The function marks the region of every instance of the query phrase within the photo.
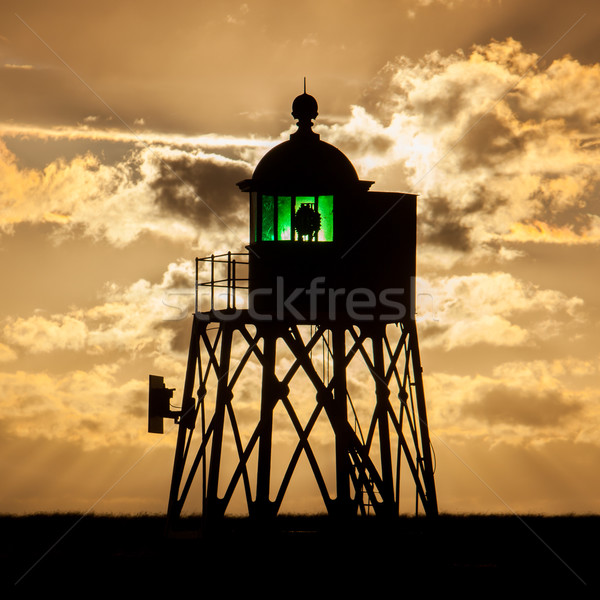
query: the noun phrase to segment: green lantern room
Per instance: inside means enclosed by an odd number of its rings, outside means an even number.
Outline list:
[[[261,194],[259,198],[254,199],[252,208],[253,212],[251,232],[251,242],[295,241],[326,242],[334,242],[333,211],[333,195],[319,195],[315,196],[299,195],[279,195]]]

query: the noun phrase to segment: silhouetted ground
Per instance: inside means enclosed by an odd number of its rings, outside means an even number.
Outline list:
[[[31,596],[32,592],[58,593],[65,597],[94,595],[98,598],[148,593],[203,597],[318,598],[400,597],[416,592],[428,599],[432,593],[451,592],[480,597],[537,597],[546,592],[568,592],[571,599],[598,593],[600,517],[478,516],[441,516],[436,519],[409,517],[391,521],[363,520],[339,523],[326,516],[280,516],[267,527],[243,518],[227,518],[219,528],[195,537],[165,536],[165,518],[158,516],[115,517],[61,514],[0,517],[0,570],[3,579],[0,597]],[[197,530],[197,520],[188,519],[183,523]]]

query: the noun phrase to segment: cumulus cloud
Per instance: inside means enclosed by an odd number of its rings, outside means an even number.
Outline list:
[[[211,226],[216,225],[226,228],[231,228],[231,218],[238,220],[237,227],[242,230],[247,226],[247,199],[241,195],[235,183],[250,176],[248,165],[222,157],[214,156],[209,160],[200,160],[192,153],[178,152],[165,157],[158,165],[158,173],[149,186],[156,194],[156,202],[162,213],[170,215],[180,220],[189,221],[197,226]]]
[[[549,315],[571,318],[578,316],[584,302],[580,298],[570,297],[556,290],[542,289],[528,282],[523,281],[506,272],[493,272],[435,278],[430,280],[423,278],[417,282],[417,311],[423,333],[423,343],[428,346],[440,346],[446,349],[483,344],[498,346],[517,346],[538,342],[548,335],[556,335],[561,327],[557,322],[557,330],[548,332],[545,326]],[[527,324],[518,321],[527,317]]]
[[[533,391],[526,391],[518,387],[501,385],[486,392],[482,397],[467,404],[462,408],[462,415],[475,417],[490,423],[520,424],[530,426],[559,425],[565,417],[577,415],[581,410],[581,403],[573,402],[563,393],[557,390]]]
[[[235,186],[235,182],[247,176],[250,168],[245,161],[203,151],[146,146],[132,150],[125,160],[110,166],[91,153],[68,160],[57,159],[41,170],[22,168],[6,146],[0,143],[0,229],[10,233],[20,223],[53,223],[63,235],[78,228],[93,238],[105,240],[119,247],[133,242],[144,232],[192,244],[197,242],[200,233],[206,235],[215,225],[226,231],[225,236],[236,239],[238,247],[247,235],[245,219],[238,219],[237,215],[246,215],[246,200]]]
[[[347,124],[320,127],[323,137],[349,151],[363,178],[374,179],[379,186],[420,193],[420,243],[461,259],[489,256],[511,257],[517,254],[509,250],[525,241],[552,243],[597,243],[597,188],[600,178],[596,166],[599,160],[598,131],[599,106],[596,99],[600,88],[600,65],[585,65],[567,56],[544,67],[536,54],[527,52],[518,41],[510,39],[473,47],[470,52],[443,56],[435,51],[417,62],[401,57],[390,63],[378,74],[360,106],[355,106]]]
[[[28,317],[8,317],[3,321],[0,360],[11,361],[19,354],[48,357],[49,372],[29,371],[0,372],[0,390],[3,400],[2,422],[9,432],[18,436],[43,437],[81,442],[87,448],[120,444],[146,444],[147,375],[154,370],[173,380],[178,387],[183,378],[189,333],[188,325],[193,299],[193,262],[180,261],[169,265],[161,280],[153,284],[143,278],[129,285],[106,284],[101,304],[88,308],[73,308],[63,314],[35,314]],[[67,370],[52,368],[59,353],[70,353]],[[186,342],[182,344],[178,338],[184,329]]]
[[[318,126],[323,138],[347,151],[363,179],[375,179],[377,187],[419,192],[419,254],[441,270],[460,258],[469,270],[468,260],[483,256],[508,257],[525,242],[596,245],[600,237],[594,192],[598,189],[598,69],[566,57],[546,67],[512,39],[445,56],[435,53],[415,62],[401,57],[383,69],[361,106],[354,106],[347,124]],[[181,384],[190,330],[177,326],[190,309],[193,264],[173,261],[157,284],[145,279],[107,286],[96,306],[7,318],[3,321],[0,360],[7,367],[26,349],[36,359],[64,352],[97,366],[52,374],[20,371],[0,374],[0,386],[6,405],[3,424],[9,432],[24,436],[49,435],[94,445],[135,442],[145,433],[146,380],[123,376],[132,357],[144,357],[145,365]],[[57,232],[82,234],[118,246],[134,243],[143,232],[184,242],[210,252],[239,249],[247,234],[246,200],[236,189],[235,182],[246,177],[265,147],[264,141],[205,137],[195,147],[193,138],[176,141],[148,132],[143,136],[151,145],[139,144],[127,133],[122,140],[134,144],[127,158],[111,165],[90,153],[67,160],[55,160],[42,169],[23,168],[6,146],[0,146],[0,227],[8,233],[23,223],[52,223]],[[595,394],[580,383],[583,376],[598,376],[597,362],[569,361],[500,364],[491,375],[428,374],[425,380],[432,431],[450,441],[467,438],[506,443],[570,438],[596,445],[600,410]],[[483,345],[508,348],[542,343],[551,335],[572,335],[563,323],[581,315],[581,299],[531,284],[503,271],[446,277],[432,271],[417,284],[421,342],[424,347],[447,350]],[[66,138],[115,140],[114,132],[89,129],[29,133]],[[241,414],[257,407],[251,371],[237,389]],[[363,378],[350,376],[350,382],[367,396]],[[306,408],[314,400],[308,384]],[[125,423],[124,414],[136,417]]]
[[[589,219],[587,227],[579,232],[575,231],[573,227],[569,225],[561,226],[552,225],[536,220],[525,223],[516,223],[510,227],[510,232],[503,237],[506,241],[541,243],[550,243],[570,245],[598,244],[600,241],[600,218],[596,215],[588,215]]]
[[[169,265],[160,282],[153,284],[146,280],[141,279],[127,286],[120,286],[113,283],[106,286],[102,303],[90,308],[74,308],[65,313],[48,315],[37,314],[27,317],[9,317],[5,320],[2,332],[4,341],[10,346],[23,348],[32,354],[66,351],[82,352],[92,355],[109,355],[116,352],[126,352],[130,355],[143,352],[152,357],[171,353],[171,342],[176,333],[166,325],[173,321],[178,321],[188,315],[193,297],[193,264],[189,261],[180,261]]]
[[[66,350],[79,351],[85,347],[88,331],[87,325],[77,313],[65,315],[53,315],[49,317],[36,315],[26,318],[11,319],[4,329],[4,337],[9,343],[14,344],[32,353],[45,353],[58,350]]]
[[[598,242],[597,187],[600,183],[596,166],[600,157],[597,96],[600,85],[600,65],[584,65],[567,56],[546,66],[514,40],[508,39],[443,56],[435,52],[416,62],[400,56],[378,74],[360,105],[354,106],[347,123],[317,125],[322,137],[346,151],[364,178],[375,179],[377,187],[413,191],[419,194],[419,239],[424,249],[422,257],[433,265],[434,248],[449,262],[468,256],[476,260],[483,255],[505,258],[515,257],[522,242],[588,244]],[[71,130],[30,130],[29,135],[130,142],[138,145],[125,162],[108,166],[91,154],[68,161],[55,161],[42,170],[23,170],[4,146],[0,151],[2,226],[5,230],[22,221],[47,221],[69,227],[81,226],[91,235],[107,239],[114,244],[130,243],[143,231],[192,241],[199,225],[208,228],[216,225],[241,239],[246,235],[244,199],[236,195],[235,181],[248,176],[254,163],[273,141],[215,136],[181,138],[144,132],[141,136],[85,127]],[[16,135],[19,127],[4,125],[3,135]]]
[[[431,427],[442,440],[451,443],[472,439],[484,440],[491,446],[501,443],[539,445],[562,440],[598,445],[598,437],[594,434],[600,422],[600,404],[597,393],[587,386],[588,376],[598,376],[600,364],[597,359],[592,361],[567,357],[563,359],[508,362],[499,364],[491,375],[460,375],[439,372],[425,375],[425,384],[428,395],[428,414]]]

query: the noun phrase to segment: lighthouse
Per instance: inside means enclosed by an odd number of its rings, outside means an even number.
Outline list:
[[[279,514],[292,489],[299,491],[308,479],[326,513],[341,516],[374,515],[392,516],[415,511],[434,516],[438,512],[434,476],[434,458],[429,432],[415,316],[416,235],[416,194],[372,190],[374,182],[361,180],[347,156],[312,129],[319,112],[317,100],[305,91],[291,103],[297,130],[262,156],[250,178],[236,184],[248,204],[249,236],[245,253],[196,258],[196,305],[192,321],[186,376],[177,410],[172,408],[175,389],[167,388],[161,376],[149,376],[149,432],[162,433],[164,419],[173,419],[178,429],[168,507],[169,521],[174,524],[186,508],[210,521],[227,515],[234,498],[241,498],[249,517],[268,518]],[[208,291],[210,302],[202,307],[200,291]]]

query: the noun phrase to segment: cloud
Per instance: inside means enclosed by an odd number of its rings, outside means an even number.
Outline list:
[[[230,25],[246,25],[246,16],[249,12],[249,7],[247,3],[242,3],[238,9],[238,14],[228,13],[225,18],[226,23]]]
[[[19,123],[5,122],[0,124],[0,135],[4,137],[33,138],[41,140],[65,140],[69,141],[80,140],[102,141],[128,144],[151,147],[163,146],[169,148],[205,150],[203,151],[220,150],[235,153],[236,156],[246,156],[248,152],[258,151],[263,153],[274,145],[275,141],[262,137],[251,137],[224,135],[220,134],[186,135],[148,131],[137,132],[120,129],[93,127],[82,125],[76,127],[60,126],[49,127],[35,126]],[[83,118],[83,122],[92,122],[96,124],[101,117],[97,115],[89,115]]]
[[[506,362],[498,364],[491,375],[462,375],[440,372],[426,374],[424,379],[430,427],[440,439],[449,444],[460,443],[470,439],[480,439],[490,447],[500,444],[541,446],[548,443],[569,440],[574,443],[599,444],[596,433],[600,420],[600,400],[594,388],[587,387],[590,379],[599,376],[600,364],[599,360],[584,360],[568,356],[562,359]]]
[[[511,228],[509,233],[503,236],[503,240],[514,241],[521,243],[531,242],[536,243],[548,243],[570,245],[599,244],[600,240],[600,218],[596,215],[589,215],[589,223],[588,227],[579,232],[575,231],[572,226],[556,226],[536,220],[529,223],[515,223]]]
[[[34,68],[33,65],[27,64],[23,64],[5,63],[3,68],[11,69],[30,70]]]
[[[249,175],[249,165],[244,161],[198,150],[184,150],[159,146],[154,148],[146,146],[132,150],[123,161],[113,165],[105,164],[91,152],[68,161],[59,158],[40,170],[22,168],[7,147],[0,143],[0,229],[9,234],[20,223],[54,223],[58,234],[66,235],[78,229],[96,239],[103,239],[118,247],[132,243],[144,232],[192,244],[215,227],[226,230],[225,236],[238,247],[247,236],[245,198],[235,186],[235,182]]]
[[[104,302],[90,308],[72,308],[68,312],[49,315],[37,314],[27,317],[9,317],[5,319],[1,336],[9,346],[19,347],[31,354],[46,354],[59,351],[68,351],[108,357],[112,353],[125,352],[131,357],[142,352],[152,358],[170,354],[172,350],[171,344],[176,332],[165,325],[173,321],[179,321],[189,315],[190,305],[193,298],[193,264],[183,260],[169,265],[160,282],[153,284],[146,280],[141,279],[127,286],[120,286],[114,283],[106,285],[103,295]]]
[[[590,102],[599,82],[597,69],[567,58],[544,68],[517,43],[508,39],[444,57],[434,53],[417,62],[401,58],[388,65],[362,106],[354,106],[347,124],[318,126],[323,138],[346,150],[364,178],[374,178],[378,186],[419,192],[420,255],[438,267],[418,282],[420,331],[423,348],[447,351],[485,345],[497,349],[539,345],[554,334],[567,344],[574,334],[573,318],[581,318],[582,299],[528,283],[502,270],[442,277],[439,272],[458,259],[469,273],[469,259],[507,257],[524,243],[597,244],[598,222],[592,192],[598,189],[597,107]],[[247,234],[246,199],[234,184],[248,175],[258,156],[274,141],[212,136],[189,138],[145,132],[139,136],[90,127],[98,123],[88,119],[88,128],[53,130],[4,126],[4,135],[27,135],[56,140],[91,140],[132,144],[127,157],[110,165],[92,153],[50,162],[44,169],[23,168],[5,146],[0,147],[0,223],[5,233],[16,231],[21,223],[50,223],[58,235],[82,235],[120,247],[133,243],[144,233],[174,240],[211,252],[241,247]],[[6,430],[20,436],[47,436],[95,447],[137,443],[145,437],[146,380],[131,368],[136,359],[146,372],[155,369],[178,384],[182,383],[189,333],[184,317],[190,309],[193,268],[186,260],[166,265],[162,278],[107,285],[96,305],[3,319],[0,359],[6,368],[19,356],[47,361],[52,374],[33,370],[0,373],[0,387],[8,409],[2,416]],[[595,393],[582,384],[583,377],[598,375],[597,364],[576,360],[559,362],[501,363],[490,375],[427,374],[426,391],[432,431],[447,440],[483,440],[482,447],[504,444],[537,444],[569,438],[596,445],[600,411]],[[235,392],[241,425],[251,427],[258,398],[253,394],[255,369],[248,369]],[[369,394],[363,379],[351,373],[348,380],[357,390],[355,401]],[[63,373],[49,364],[61,353],[74,361]],[[309,384],[301,392],[301,411],[313,406],[314,396]]]
[[[0,374],[0,388],[3,400],[3,409],[1,421],[8,434],[21,437],[50,439],[82,443],[85,449],[122,444],[143,444],[147,442],[144,438],[146,422],[143,418],[133,419],[124,418],[127,411],[135,411],[139,416],[145,414],[147,391],[145,383],[134,379],[119,383],[114,375],[118,368],[116,364],[99,364],[87,371],[74,370],[59,376],[53,376],[46,373],[18,371]]]
[[[509,378],[515,383],[524,386],[529,382],[534,381],[548,388],[557,387],[561,378],[571,377],[576,379],[595,374],[600,371],[600,363],[597,358],[584,360],[569,356],[551,361],[545,360],[530,361],[525,363],[517,362],[511,362],[503,363],[494,368],[493,375],[500,378]]]
[[[566,316],[568,320],[579,315],[583,302],[580,298],[568,296],[556,290],[541,289],[531,283],[520,280],[507,272],[494,272],[452,276],[429,279],[423,277],[417,281],[417,312],[423,334],[424,346],[440,346],[448,350],[480,344],[496,346],[518,346],[539,342],[549,334],[546,327],[549,316]],[[550,334],[555,335],[567,326],[557,323]]]
[[[45,353],[58,350],[64,350],[81,351],[85,346],[88,333],[88,329],[86,324],[78,314],[74,313],[67,315],[55,315],[48,317],[36,315],[26,318],[10,319],[3,332],[5,338],[9,343],[14,344],[32,353]]]
[[[566,417],[577,416],[581,411],[581,403],[571,402],[565,394],[557,390],[533,391],[526,391],[518,387],[513,386],[501,385],[487,392],[480,398],[463,406],[462,411],[463,416],[472,416],[490,423],[518,424],[532,426],[559,425]]]
[[[437,248],[449,260],[477,260],[483,257],[515,257],[521,244],[532,239],[531,224],[545,223],[547,235],[535,237],[537,242],[558,243],[597,243],[597,187],[600,181],[597,165],[599,161],[599,121],[600,65],[584,65],[567,55],[544,67],[538,55],[526,51],[519,42],[512,39],[475,46],[467,53],[460,51],[446,57],[435,51],[416,62],[401,56],[387,65],[374,80],[360,106],[353,107],[349,121],[340,125],[320,125],[321,136],[349,153],[363,178],[374,179],[377,186],[418,192],[420,239],[425,247]]]
[[[4,344],[0,343],[0,362],[9,362],[15,360],[17,357],[17,355],[12,348]]]
[[[247,198],[241,195],[235,183],[252,175],[247,165],[221,157],[214,156],[207,160],[201,160],[189,153],[182,152],[165,157],[158,165],[158,173],[149,187],[156,192],[156,202],[162,213],[174,216],[181,220],[188,220],[199,226],[216,225],[226,228],[231,228],[231,219],[242,217],[237,224],[240,229],[247,226]]]
[[[419,194],[419,239],[423,247],[422,258],[431,267],[435,253],[443,254],[443,265],[486,257],[508,259],[520,254],[523,242],[593,244],[598,242],[596,190],[600,180],[596,166],[600,157],[597,93],[600,88],[600,67],[564,57],[546,66],[514,40],[508,39],[443,56],[435,51],[417,62],[401,57],[389,63],[376,77],[362,104],[354,106],[346,123],[317,125],[322,137],[348,153],[363,178],[375,179],[377,187],[414,191]],[[228,229],[227,237],[243,238],[246,218],[243,210],[236,211],[235,179],[247,177],[258,158],[274,140],[213,136],[185,137],[146,132],[138,134],[89,127],[55,130],[4,125],[2,134],[90,140],[121,141],[136,145],[125,161],[109,166],[91,154],[49,164],[44,170],[21,169],[5,147],[1,151],[3,213],[0,220],[5,230],[24,220],[44,220],[63,225],[65,230],[80,226],[90,235],[118,244],[132,243],[141,232],[189,240],[197,238],[197,227]]]
[[[146,444],[147,378],[149,372],[159,372],[178,385],[184,378],[191,304],[193,300],[193,264],[188,260],[170,264],[159,282],[154,284],[142,279],[128,285],[106,284],[101,304],[88,308],[73,308],[64,313],[50,314],[39,313],[28,317],[9,317],[3,320],[0,360],[11,361],[19,355],[28,357],[45,356],[48,364],[44,371],[30,371],[0,372],[0,390],[3,400],[2,422],[11,434],[23,437],[60,439],[84,444],[86,449],[102,446]],[[61,353],[66,354],[67,360],[60,362]],[[182,331],[187,339],[181,343]]]

